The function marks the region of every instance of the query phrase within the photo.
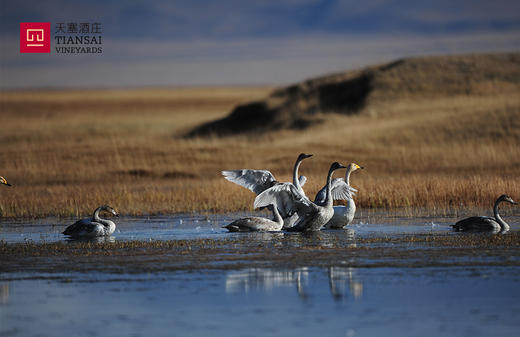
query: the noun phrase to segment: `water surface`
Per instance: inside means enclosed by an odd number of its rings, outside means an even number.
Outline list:
[[[58,334],[73,336],[312,336],[511,336],[520,329],[518,287],[520,283],[518,270],[507,268],[398,269],[357,269],[337,267],[322,269],[302,267],[294,270],[258,269],[246,269],[224,272],[183,272],[161,275],[135,275],[131,277],[116,275],[70,275],[72,280],[24,280],[1,283],[2,295],[0,309],[0,334],[4,336],[54,336]]]
[[[208,238],[216,239],[228,237],[228,231],[222,227],[239,218],[251,214],[230,214],[226,215],[189,215],[138,217],[124,217],[112,219],[118,224],[113,236],[113,240],[170,240]],[[381,236],[409,234],[418,234],[433,233],[438,235],[447,234],[453,234],[449,225],[454,223],[454,218],[438,217],[433,218],[426,216],[414,217],[392,216],[385,213],[375,212],[370,212],[361,216],[357,216],[354,222],[349,228],[359,236]],[[0,221],[0,239],[9,243],[22,242],[30,240],[34,242],[55,242],[67,239],[61,233],[69,225],[74,223],[76,219],[45,218],[36,220],[6,220]],[[506,219],[512,223],[512,231],[518,230],[520,227],[514,224],[520,224],[520,216],[513,216]]]
[[[98,246],[66,241],[61,232],[73,219],[43,219],[35,221],[3,221],[0,227],[0,336],[11,336],[341,336],[511,336],[520,332],[520,248],[517,242],[519,228],[517,224],[498,241],[488,234],[478,235],[452,232],[449,226],[454,220],[450,218],[399,217],[382,214],[367,214],[356,219],[355,224],[346,230],[330,230],[311,235],[296,233],[229,233],[220,227],[244,214],[230,215],[120,218],[114,237]],[[507,217],[513,223],[519,223],[520,217]],[[128,242],[129,247],[116,244]]]

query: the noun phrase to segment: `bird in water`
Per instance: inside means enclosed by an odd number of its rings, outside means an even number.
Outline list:
[[[11,184],[7,182],[7,181],[4,177],[0,176],[0,183],[8,186],[12,186]]]
[[[243,169],[241,170],[226,170],[222,171],[222,175],[229,181],[246,188],[258,195],[264,191],[280,183],[275,178],[271,172],[267,170],[261,170]],[[305,176],[298,176],[298,171],[302,161],[312,156],[312,154],[301,153],[298,157],[293,168],[293,179],[292,183],[301,195],[305,196],[305,193],[302,187],[303,187],[307,179]],[[290,227],[295,223],[299,216],[294,212],[289,214],[288,210],[284,208],[279,208],[280,214],[284,220],[284,228]]]
[[[67,235],[73,238],[91,238],[103,236],[110,236],[115,230],[116,226],[114,222],[110,220],[100,218],[99,214],[101,211],[105,211],[111,213],[115,216],[118,216],[118,214],[111,206],[107,205],[102,205],[95,210],[91,218],[86,218],[79,220],[66,228],[63,234]]]
[[[500,203],[505,202],[515,205],[519,204],[513,200],[509,195],[503,194],[496,201],[493,209],[494,217],[483,216],[479,216],[471,217],[458,221],[455,225],[451,225],[455,231],[460,231],[481,232],[485,231],[498,232],[506,232],[511,228],[500,216],[498,212],[498,208]]]
[[[272,187],[259,194],[255,199],[254,208],[264,207],[271,204],[279,208],[287,209],[291,212],[296,212],[299,216],[299,218],[293,227],[286,229],[290,231],[306,232],[311,231],[318,231],[333,217],[333,200],[331,182],[333,172],[338,169],[346,167],[335,161],[330,167],[327,177],[327,184],[325,201],[323,205],[319,205],[312,202],[305,196],[301,194],[293,184],[287,183],[279,184]]]
[[[364,168],[354,163],[350,163],[347,167],[345,178],[335,178],[332,182],[333,195],[335,190],[346,191],[345,195],[334,197],[334,200],[346,200],[346,206],[333,206],[334,214],[330,221],[324,226],[327,228],[340,229],[352,223],[356,210],[356,206],[353,197],[357,191],[356,189],[350,186],[350,177],[351,173],[359,169],[363,169]],[[314,201],[316,204],[323,205],[325,200],[326,186],[324,186],[317,194]]]
[[[271,220],[266,218],[258,217],[248,217],[236,220],[229,224],[223,227],[227,229],[231,232],[239,232],[262,231],[281,231],[284,222],[276,206],[272,205],[268,205],[267,208],[272,211],[274,218],[275,219]]]

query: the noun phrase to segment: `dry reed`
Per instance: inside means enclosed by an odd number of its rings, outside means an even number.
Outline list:
[[[507,193],[519,199],[520,149],[520,94],[506,94],[499,96],[459,96],[420,101],[407,99],[371,106],[367,114],[356,116],[325,115],[324,123],[303,131],[280,131],[253,138],[244,136],[185,139],[179,136],[196,125],[226,115],[235,105],[265,96],[271,88],[219,88],[2,92],[0,98],[2,129],[0,136],[0,173],[12,183],[13,187],[0,186],[0,216],[7,217],[77,216],[88,214],[99,204],[109,203],[122,213],[131,215],[188,212],[252,211],[253,193],[223,180],[220,170],[243,168],[269,169],[281,180],[289,180],[294,159],[301,152],[314,153],[314,157],[304,162],[300,172],[310,178],[306,189],[311,196],[323,185],[327,168],[331,161],[355,162],[367,168],[352,175],[351,182],[359,191],[356,201],[360,208],[428,208],[434,212],[471,207],[489,208],[498,194]]]

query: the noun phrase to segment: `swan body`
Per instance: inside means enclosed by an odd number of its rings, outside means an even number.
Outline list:
[[[106,211],[111,213],[116,216],[118,216],[117,212],[111,207],[107,205],[104,205],[97,208],[94,212],[92,218],[86,218],[79,220],[66,228],[63,234],[70,236],[74,238],[90,238],[104,236],[110,236],[115,230],[116,226],[114,222],[110,220],[100,218],[99,215],[100,211]]]
[[[351,173],[359,169],[363,169],[364,168],[354,163],[350,163],[347,167],[345,178],[337,178],[332,181],[332,185],[334,200],[346,200],[346,206],[334,206],[334,214],[330,221],[324,226],[327,228],[340,229],[351,224],[354,218],[356,207],[353,197],[357,191],[357,190],[350,186],[350,177]],[[317,194],[315,198],[315,203],[324,204],[326,186],[324,186]],[[345,195],[337,196],[333,192],[338,189],[346,192]]]
[[[277,181],[271,172],[267,170],[259,170],[243,169],[241,170],[226,170],[222,171],[222,175],[229,181],[246,188],[258,195],[268,189],[281,183]],[[293,180],[292,184],[296,187],[300,194],[305,195],[303,188],[307,179],[305,176],[298,176],[298,172],[300,165],[303,160],[312,156],[312,154],[301,153],[298,157],[293,168]],[[284,209],[280,208],[279,210],[281,215],[284,220],[284,228],[292,227],[298,219],[298,215],[294,212],[290,214]]]
[[[282,229],[284,222],[277,208],[277,207],[271,205],[267,207],[272,211],[274,216],[274,220],[269,219],[260,217],[248,217],[236,220],[222,228],[227,228],[231,232],[238,232],[261,231],[279,231]]]
[[[0,184],[3,184],[8,186],[12,186],[11,184],[7,182],[7,181],[4,177],[0,176]]]
[[[301,194],[293,184],[289,183],[279,184],[268,189],[257,196],[254,204],[255,208],[264,207],[271,204],[280,209],[286,210],[289,214],[296,213],[300,216],[298,220],[293,227],[286,230],[303,232],[320,230],[332,217],[334,212],[333,207],[333,201],[331,189],[331,181],[333,172],[340,168],[346,167],[336,162],[330,167],[327,177],[326,199],[324,205],[319,205],[309,200],[305,195]]]
[[[334,206],[333,208],[334,212],[333,216],[325,226],[327,228],[336,229],[340,229],[346,226],[351,224],[353,220],[355,215],[356,207],[354,200],[351,198],[346,201],[346,206]]]
[[[481,231],[504,232],[508,231],[510,227],[500,216],[498,212],[498,208],[499,204],[503,202],[507,202],[515,205],[519,203],[517,203],[509,196],[504,194],[499,197],[496,201],[493,209],[494,213],[494,217],[483,216],[479,216],[471,217],[458,221],[455,225],[452,225],[453,229],[457,231],[470,231],[477,232]]]

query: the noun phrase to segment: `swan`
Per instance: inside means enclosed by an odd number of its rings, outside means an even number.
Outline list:
[[[454,225],[452,225],[453,229],[457,231],[483,231],[504,232],[508,231],[510,227],[500,216],[498,212],[498,207],[501,202],[507,202],[515,205],[519,204],[506,194],[502,194],[496,201],[493,209],[494,217],[480,216],[470,217],[459,221]]]
[[[116,216],[118,216],[118,214],[111,206],[107,205],[102,205],[95,210],[91,218],[86,218],[79,220],[73,224],[67,227],[63,233],[74,238],[83,237],[83,238],[90,237],[108,236],[112,234],[115,230],[116,226],[113,221],[100,218],[99,215],[100,211],[106,211],[111,213]]]
[[[284,222],[277,208],[273,205],[267,205],[268,209],[272,211],[274,218],[275,219],[271,220],[266,218],[258,217],[250,217],[239,219],[223,227],[227,229],[231,232],[258,231],[279,231],[282,229]]]
[[[259,194],[255,199],[254,206],[256,208],[263,207],[272,204],[276,207],[283,209],[287,209],[300,215],[298,220],[293,227],[286,230],[303,232],[320,230],[333,216],[333,198],[331,185],[332,175],[335,170],[346,167],[337,162],[331,164],[327,177],[327,183],[325,203],[322,205],[315,204],[299,192],[297,188],[292,183],[285,183],[276,185]],[[335,193],[347,192],[338,190]]]
[[[222,175],[229,181],[246,188],[258,195],[264,191],[280,183],[275,178],[271,172],[267,170],[261,170],[243,169],[241,170],[226,170],[222,171]],[[299,193],[305,196],[305,193],[302,187],[303,187],[307,179],[305,176],[298,176],[298,172],[300,165],[303,160],[312,156],[312,154],[301,153],[298,157],[293,168],[293,180],[292,184],[295,186]],[[281,215],[284,220],[284,228],[292,227],[298,219],[298,215],[294,212],[290,214],[284,209],[280,208],[279,210]]]
[[[12,186],[11,184],[7,182],[7,181],[4,177],[0,176],[0,183],[8,186]]]
[[[346,185],[347,194],[343,200],[346,200],[346,206],[334,206],[334,214],[330,221],[324,226],[327,228],[340,229],[352,223],[356,210],[356,206],[353,197],[357,191],[356,189],[350,186],[350,177],[351,173],[359,169],[363,169],[364,168],[355,163],[350,163],[347,167],[345,178],[335,178],[332,182],[332,188],[333,190],[341,186]],[[314,202],[321,205],[324,203],[326,191],[326,185],[316,195]]]

